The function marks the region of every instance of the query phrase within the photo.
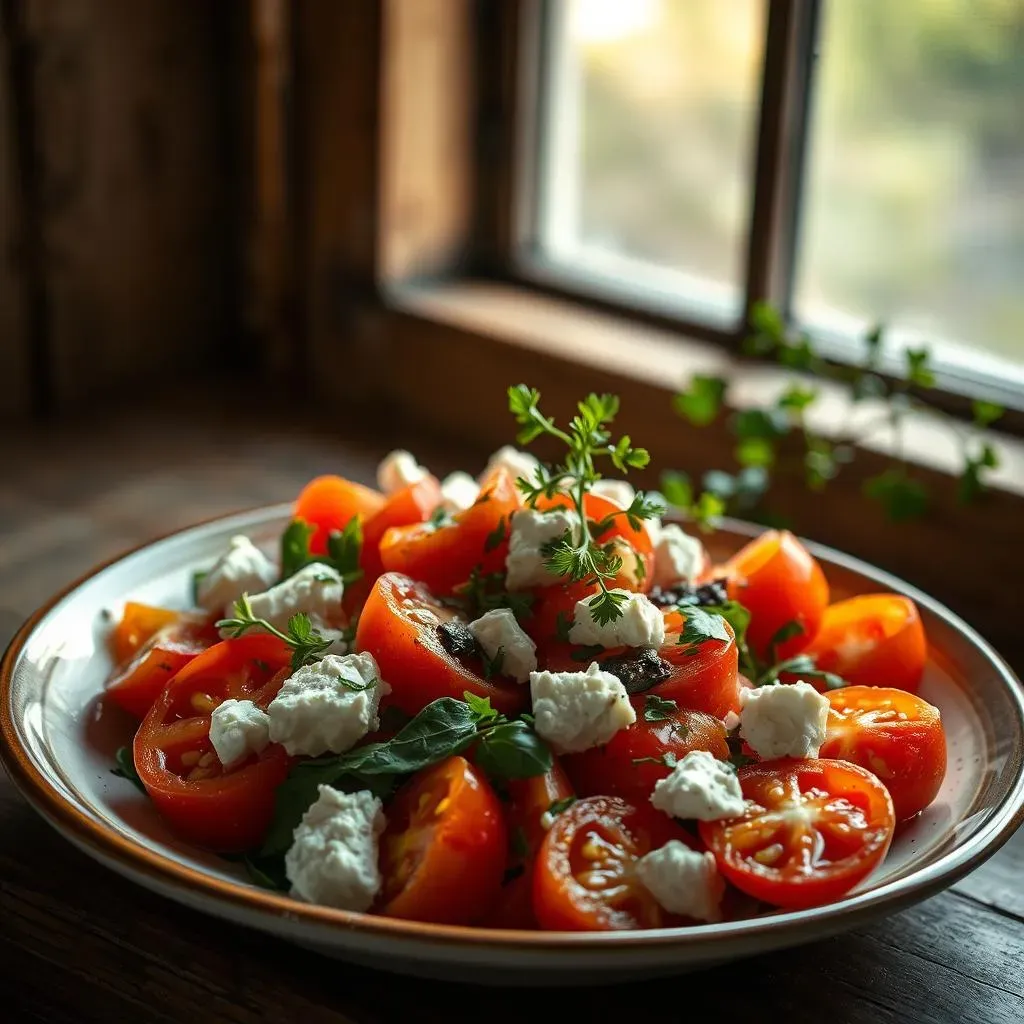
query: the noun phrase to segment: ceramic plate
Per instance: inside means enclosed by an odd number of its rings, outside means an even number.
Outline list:
[[[949,743],[948,773],[938,799],[925,813],[899,832],[881,869],[842,902],[812,910],[775,913],[744,921],[677,929],[599,934],[517,932],[428,925],[309,906],[249,885],[235,866],[176,841],[133,785],[111,774],[115,750],[130,739],[132,725],[118,714],[101,713],[98,699],[111,666],[104,641],[112,620],[126,599],[185,607],[192,571],[212,564],[231,536],[242,531],[272,551],[290,510],[282,506],[244,513],[195,527],[148,545],[100,569],[37,612],[16,635],[0,667],[0,722],[3,760],[14,781],[37,811],[76,846],[127,878],[185,904],[344,959],[400,972],[498,982],[549,984],[608,981],[684,971],[825,936],[899,910],[949,885],[994,852],[1012,833],[1024,813],[1024,691],[1007,666],[974,631],[938,603],[888,575],[831,550],[811,545],[829,577],[835,599],[866,591],[891,590],[909,595],[919,606],[931,646],[921,695],[941,709]],[[713,554],[724,557],[754,531],[735,523],[714,536]]]

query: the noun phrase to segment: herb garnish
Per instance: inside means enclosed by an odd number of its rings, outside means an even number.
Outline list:
[[[678,705],[676,701],[663,699],[653,694],[648,694],[645,699],[645,705],[643,711],[644,721],[653,722],[671,720],[678,711]]]
[[[281,581],[288,579],[305,566],[314,563],[324,563],[336,569],[346,587],[364,575],[359,563],[363,541],[362,526],[359,516],[353,516],[341,531],[331,531],[327,540],[327,553],[319,555],[313,554],[310,549],[311,538],[316,532],[316,527],[300,519],[293,520],[281,535]]]
[[[732,637],[724,616],[714,611],[696,606],[685,608],[683,629],[677,642],[683,649],[682,654],[689,656],[696,655],[701,645],[710,640],[729,641]]]
[[[298,613],[289,619],[287,633],[282,632],[265,619],[257,618],[252,610],[248,594],[243,594],[235,603],[236,617],[219,620],[215,625],[217,629],[227,631],[231,638],[237,638],[252,629],[258,629],[278,637],[292,649],[292,667],[293,671],[306,664],[321,659],[337,638],[326,637],[313,626],[309,616],[304,613]]]
[[[111,774],[129,781],[144,794],[147,792],[134,764],[132,748],[125,746],[118,749],[115,755],[116,767],[111,770]]]

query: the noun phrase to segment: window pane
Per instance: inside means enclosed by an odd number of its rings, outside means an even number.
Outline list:
[[[567,0],[549,4],[551,41],[547,71],[545,151],[540,186],[539,242],[543,255],[573,269],[612,278],[633,291],[659,292],[668,301],[696,304],[723,318],[735,318],[740,310],[765,23],[764,0]]]
[[[795,299],[796,314],[806,322],[838,326],[878,320],[908,329],[903,337],[937,341],[936,354],[967,368],[981,369],[986,360],[979,350],[1024,364],[1024,3],[1015,0],[825,0]],[[944,345],[943,338],[970,344],[971,350]]]

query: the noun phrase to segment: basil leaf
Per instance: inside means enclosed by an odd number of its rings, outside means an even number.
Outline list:
[[[727,642],[732,638],[725,619],[722,615],[707,610],[698,606],[689,606],[683,613],[685,617],[683,629],[677,643],[684,648],[683,654],[695,655],[699,647],[708,640],[718,640]]]
[[[751,617],[749,610],[743,605],[736,601],[727,601],[721,604],[705,606],[705,610],[710,613],[718,614],[728,622],[734,633],[739,653],[739,670],[750,679],[754,679],[758,674],[758,670],[749,650],[746,637]]]
[[[289,775],[275,792],[274,815],[260,852],[260,858],[284,854],[292,844],[294,831],[309,808],[317,799],[319,785],[335,785],[343,773],[335,758],[324,762],[302,762],[293,767]]]
[[[115,758],[117,766],[110,770],[112,774],[129,781],[145,795],[147,791],[139,776],[134,763],[132,748],[124,745],[116,751]]]
[[[542,775],[551,769],[553,762],[550,748],[522,721],[514,721],[496,726],[483,733],[476,749],[475,760],[486,773],[500,778],[519,779]]]

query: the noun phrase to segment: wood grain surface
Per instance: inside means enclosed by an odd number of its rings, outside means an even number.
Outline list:
[[[675,979],[563,992],[473,988],[470,973],[464,986],[400,978],[334,962],[271,938],[202,916],[133,886],[72,848],[33,813],[6,778],[0,778],[0,1020],[7,1022],[262,1022],[480,1021],[564,1020],[568,1006],[577,1020],[693,1020],[696,1013],[745,1020],[801,1022],[1019,1024],[1024,1015],[1024,833],[1019,833],[991,861],[950,890],[888,920],[814,945]],[[6,631],[60,586],[126,547],[204,517],[252,505],[288,499],[311,474],[334,470],[370,481],[377,457],[396,442],[412,446],[442,473],[460,462],[458,451],[432,447],[414,433],[378,431],[372,440],[339,417],[328,431],[300,425],[291,417],[237,431],[238,410],[221,404],[213,413],[181,400],[171,412],[122,413],[12,437],[0,452],[0,628]]]

